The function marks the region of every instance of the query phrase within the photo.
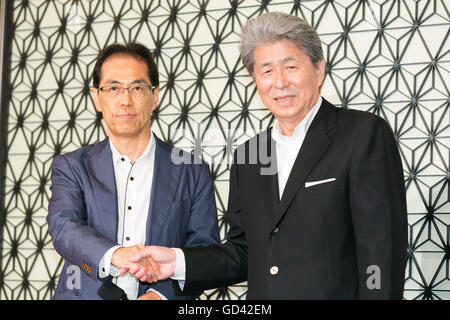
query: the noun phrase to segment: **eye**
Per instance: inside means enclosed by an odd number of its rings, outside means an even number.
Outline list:
[[[133,86],[132,89],[133,91],[138,92],[142,91],[143,89],[143,87],[141,86]]]
[[[119,90],[119,87],[113,86],[110,87],[106,89],[111,92],[115,92]]]
[[[296,67],[291,65],[292,66],[287,66],[288,71],[289,70],[293,70],[297,68]]]

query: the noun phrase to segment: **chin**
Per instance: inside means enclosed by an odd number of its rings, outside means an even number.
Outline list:
[[[286,112],[282,113],[274,114],[274,116],[278,119],[282,119],[287,120],[297,118],[295,117],[299,114],[295,113],[289,112]]]

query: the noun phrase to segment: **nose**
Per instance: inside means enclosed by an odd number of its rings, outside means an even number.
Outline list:
[[[282,89],[287,87],[289,83],[288,79],[286,75],[283,71],[279,70],[278,69],[275,73],[274,71],[274,87],[278,89]]]
[[[124,89],[120,96],[120,105],[126,107],[132,105],[133,102],[129,88],[124,88]]]

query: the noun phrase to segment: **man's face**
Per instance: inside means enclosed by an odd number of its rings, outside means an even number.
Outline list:
[[[150,122],[151,112],[157,107],[159,88],[155,88],[154,92],[148,89],[148,93],[141,96],[132,96],[128,89],[116,96],[110,96],[95,88],[93,90],[93,97],[95,105],[97,111],[101,112],[108,129],[108,136],[116,138],[125,137],[129,138],[138,137],[143,134],[147,136],[150,132]],[[129,87],[135,85],[152,85],[148,77],[147,65],[144,61],[128,55],[113,55],[105,60],[101,68],[101,77],[99,87],[107,86],[122,87]]]
[[[263,103],[281,123],[286,122],[298,124],[302,120],[317,101],[319,94],[319,89],[322,83],[324,76],[324,68],[325,64],[323,60],[316,65],[312,63],[310,58],[306,55],[292,42],[288,40],[282,40],[259,46],[254,51],[255,60],[254,69],[254,77],[259,94]]]

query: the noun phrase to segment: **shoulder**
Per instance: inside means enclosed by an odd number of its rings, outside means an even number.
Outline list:
[[[358,131],[363,130],[372,130],[376,128],[380,128],[386,130],[391,131],[389,123],[383,118],[371,112],[352,109],[348,109],[337,107],[333,105],[324,99],[325,103],[326,103],[328,108],[334,108],[336,115],[337,126],[349,131],[352,127],[353,128]]]
[[[344,121],[363,122],[386,122],[383,118],[377,115],[367,111],[365,111],[350,109],[336,108],[337,112],[336,110],[338,120]]]
[[[207,166],[207,163],[198,157],[193,154],[182,149],[176,147],[162,140],[154,134],[156,146],[156,156],[161,157],[166,161],[170,161],[171,164],[177,166],[185,167],[188,169],[195,169],[196,167]]]
[[[102,140],[89,145],[84,146],[80,148],[67,153],[61,154],[56,156],[54,160],[54,165],[58,165],[62,163],[77,163],[83,161],[84,158],[90,157],[93,152],[97,151],[99,152],[103,150],[104,148],[109,147],[109,141],[106,137],[106,139]]]
[[[332,106],[334,107],[336,114],[336,125],[334,133],[334,140],[343,142],[347,144],[357,143],[358,144],[372,144],[376,142],[387,141],[390,143],[396,143],[397,139],[396,135],[388,122],[383,118],[371,112],[351,109],[346,109]]]

